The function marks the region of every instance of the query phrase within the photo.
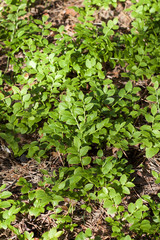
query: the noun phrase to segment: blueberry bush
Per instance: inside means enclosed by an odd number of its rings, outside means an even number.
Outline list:
[[[111,238],[123,240],[130,240],[144,235],[147,239],[160,239],[160,204],[146,194],[134,202],[130,202],[126,208],[123,203],[124,196],[131,195],[130,189],[135,188],[131,175],[134,171],[123,154],[133,146],[144,152],[146,158],[150,159],[159,153],[160,147],[160,77],[159,73],[160,67],[160,2],[156,0],[137,1],[132,0],[132,6],[126,11],[131,11],[132,22],[129,34],[119,31],[118,17],[111,19],[97,27],[94,23],[94,12],[102,7],[117,6],[117,0],[86,0],[82,8],[73,7],[79,14],[79,20],[74,29],[74,37],[67,34],[63,25],[58,28],[53,28],[48,15],[44,14],[41,19],[36,19],[31,15],[27,16],[31,9],[36,4],[35,0],[5,0],[4,6],[0,8],[0,45],[1,51],[7,58],[7,65],[5,70],[0,72],[0,136],[8,145],[16,157],[26,153],[28,158],[33,158],[39,162],[46,158],[49,151],[53,149],[63,155],[66,164],[51,176],[44,170],[44,180],[38,183],[40,188],[36,189],[24,178],[20,178],[16,184],[21,187],[20,197],[14,202],[11,192],[6,190],[6,186],[2,185],[0,189],[0,229],[9,229],[21,240],[35,239],[34,232],[21,232],[13,224],[18,214],[29,215],[36,218],[45,212],[52,212],[49,217],[55,220],[56,226],[48,231],[43,233],[40,239],[59,239],[67,229],[72,232],[77,227],[72,218],[76,207],[71,204],[64,216],[61,204],[65,198],[71,199],[78,203],[83,199],[82,210],[92,214],[91,202],[100,203],[107,213],[106,224],[110,225],[112,230]],[[119,65],[123,70],[120,77],[120,83],[107,75],[107,68],[114,70]],[[19,135],[31,136],[36,133],[37,138],[29,144],[20,145]],[[75,239],[93,239],[91,229],[88,228],[85,232],[80,232]],[[116,155],[106,155],[107,148],[116,149]],[[158,185],[160,177],[157,171],[152,172]],[[51,43],[48,38],[51,31],[55,32],[54,38]],[[9,66],[12,66],[12,74],[7,74]]]

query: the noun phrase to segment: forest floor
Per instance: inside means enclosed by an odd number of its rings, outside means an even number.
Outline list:
[[[33,159],[29,159],[24,155],[18,158],[14,158],[12,154],[3,141],[1,139],[0,146],[0,184],[6,184],[8,190],[12,192],[15,199],[17,199],[19,194],[19,188],[16,183],[20,177],[24,177],[37,188],[38,186],[38,182],[43,179],[43,174],[41,173],[41,169],[47,169],[51,174],[54,170],[58,171],[59,167],[63,166],[63,157],[60,153],[54,152],[48,153],[48,158],[43,160],[40,164]],[[154,179],[151,174],[151,168],[160,171],[160,162],[158,161],[159,157],[157,156],[150,160],[145,159],[144,153],[138,149],[131,149],[127,153],[126,151],[125,156],[132,165],[135,171],[133,175],[135,187],[133,189],[130,195],[124,199],[124,205],[131,200],[134,201],[144,194],[155,195],[160,191],[160,187],[154,183]],[[49,19],[52,23],[52,27],[58,28],[59,26],[64,25],[68,34],[72,36],[74,33],[74,27],[76,22],[78,22],[78,15],[74,10],[69,8],[72,6],[82,7],[82,0],[51,0],[46,2],[46,4],[41,3],[36,6],[36,8],[33,8],[31,14],[39,16],[39,19],[45,13],[49,14]],[[83,216],[80,208],[74,211],[73,222],[79,225],[77,226],[73,232],[66,232],[61,239],[66,240],[70,240],[75,239],[76,235],[81,231],[85,231],[89,227],[95,236],[99,235],[104,240],[111,239],[111,230],[105,220],[106,216],[107,216],[105,211],[100,204],[92,204],[93,211],[91,214],[87,213]],[[123,11],[131,5],[129,0],[124,3],[119,3],[116,9],[111,7],[108,10],[102,9],[95,14],[95,25],[99,25],[102,21],[106,22],[110,19],[112,19],[116,16],[118,17],[120,25],[120,30],[129,33],[130,29],[130,25],[132,20],[129,12]],[[55,224],[53,220],[51,223],[47,215],[48,214],[41,214],[38,218],[26,219],[19,215],[19,221],[16,221],[15,226],[19,228],[21,232],[26,231],[33,231],[38,240],[41,233],[47,231]],[[120,74],[121,69],[114,69],[113,71],[109,70],[107,74],[111,76],[117,83],[121,81]],[[0,230],[0,240],[7,239],[16,239],[9,230],[3,231]],[[0,68],[3,72],[6,64],[5,60],[5,56],[0,56],[1,61]],[[22,143],[30,140],[23,136]],[[66,209],[69,203],[67,198],[66,199]],[[141,168],[140,164],[143,164],[143,168]],[[110,150],[114,153],[113,149]]]

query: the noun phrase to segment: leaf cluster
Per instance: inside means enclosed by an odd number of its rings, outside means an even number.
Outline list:
[[[73,8],[79,12],[79,22],[75,27],[75,33],[73,37],[68,35],[63,25],[56,29],[52,27],[52,23],[48,22],[49,15],[43,15],[42,19],[26,18],[26,14],[35,1],[6,0],[4,9],[0,9],[1,20],[0,45],[10,64],[13,68],[12,76],[7,75],[8,65],[5,71],[0,71],[0,137],[4,139],[12,150],[15,156],[20,156],[25,152],[28,158],[33,158],[40,162],[44,158],[46,158],[49,151],[55,150],[64,155],[65,166],[59,169],[58,173],[51,176],[43,169],[44,177],[38,189],[34,189],[31,183],[21,177],[17,183],[21,188],[21,199],[13,202],[12,193],[5,191],[5,186],[1,186],[0,201],[0,228],[8,228],[16,234],[19,239],[33,239],[33,233],[26,232],[22,233],[13,226],[17,213],[26,214],[36,218],[47,211],[52,211],[50,218],[55,220],[56,227],[47,232],[42,234],[42,239],[58,239],[67,228],[72,232],[77,225],[73,223],[72,218],[75,208],[75,203],[83,199],[82,210],[92,213],[92,202],[100,203],[107,212],[106,222],[112,226],[112,237],[119,239],[132,239],[132,234],[125,235],[125,227],[128,226],[128,233],[134,232],[140,237],[143,233],[158,240],[159,234],[159,205],[149,196],[144,196],[136,201],[129,204],[126,210],[123,205],[124,196],[130,194],[130,190],[134,185],[130,175],[133,171],[122,154],[132,146],[145,150],[146,158],[150,159],[158,153],[160,148],[160,128],[159,124],[160,116],[160,92],[159,87],[160,81],[159,70],[160,48],[159,36],[160,4],[156,0],[134,1],[130,8],[133,19],[130,34],[122,34],[118,32],[119,27],[117,18],[102,23],[101,27],[97,28],[94,23],[94,13],[97,7],[108,7],[110,3],[116,8],[117,1],[104,1],[100,0],[84,1],[84,8]],[[112,77],[107,74],[108,68],[113,69],[120,65],[124,71],[121,75],[121,84],[119,85]],[[38,135],[37,139],[21,146],[18,136],[31,135]],[[80,232],[75,239],[84,239],[92,237],[91,229],[87,229],[85,233]],[[117,149],[117,157],[106,156],[108,148]],[[62,206],[66,198],[70,200],[65,214]],[[52,30],[55,34],[52,44],[47,38]],[[160,176],[154,172],[152,172],[158,184]],[[28,198],[29,204],[25,203]]]

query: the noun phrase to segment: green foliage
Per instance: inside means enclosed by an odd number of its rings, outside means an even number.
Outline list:
[[[102,7],[107,10],[111,4],[115,9],[117,6],[117,0],[89,0],[89,1],[87,0],[83,2],[86,3],[84,4],[91,6]],[[125,2],[125,0],[120,0],[120,2]]]
[[[102,23],[101,27],[95,27],[93,14],[98,7],[107,7],[111,4],[116,7],[117,1],[92,0],[83,2],[85,7],[81,8],[72,7],[79,13],[79,22],[75,27],[74,37],[69,36],[62,25],[58,29],[52,28],[52,23],[47,23],[48,15],[43,15],[41,19],[34,19],[31,15],[27,19],[26,14],[35,3],[35,1],[6,0],[4,8],[0,10],[0,24],[1,30],[0,34],[1,50],[8,58],[8,65],[5,71],[0,73],[0,137],[4,139],[12,150],[15,156],[20,156],[25,152],[29,158],[33,158],[39,161],[47,155],[48,151],[53,149],[65,155],[65,167],[61,167],[58,173],[51,176],[43,169],[44,179],[39,184],[39,189],[34,189],[31,183],[21,177],[16,185],[21,186],[20,199],[13,201],[12,193],[5,191],[5,184],[0,189],[0,229],[9,229],[21,239],[34,239],[34,234],[26,231],[22,233],[13,226],[17,214],[26,214],[35,218],[48,211],[52,211],[50,218],[55,220],[57,226],[42,234],[41,239],[58,239],[67,230],[72,231],[78,226],[71,220],[76,206],[71,201],[77,202],[83,199],[84,204],[80,204],[82,211],[92,212],[92,201],[101,204],[107,213],[106,222],[112,226],[112,237],[123,240],[128,240],[132,239],[131,231],[138,236],[144,236],[159,239],[159,220],[160,206],[151,197],[146,195],[124,208],[123,201],[124,197],[130,194],[130,190],[134,185],[130,175],[133,171],[123,156],[123,152],[127,150],[132,146],[140,146],[140,149],[145,149],[146,157],[151,158],[159,152],[160,146],[160,128],[159,124],[160,116],[160,92],[159,88],[160,80],[159,70],[160,50],[159,34],[160,10],[160,4],[157,0],[133,1],[131,8],[133,19],[130,34],[120,34],[117,18]],[[107,75],[107,66],[113,69],[120,64],[125,71],[121,74],[121,81],[125,83],[120,85]],[[21,146],[19,136],[24,134],[30,136],[35,133],[39,136],[36,140]],[[76,235],[76,239],[93,239],[91,229],[87,230]],[[116,158],[105,154],[108,147],[118,149]],[[66,198],[70,199],[68,210],[65,214],[61,205]],[[53,43],[49,42],[46,37],[50,34],[50,30],[56,32]],[[153,172],[157,184],[160,182],[159,173]],[[12,77],[7,72],[9,64],[13,67]],[[142,94],[144,87],[143,83],[148,80],[145,95]],[[128,226],[128,234],[124,231]],[[97,235],[94,239],[101,239]]]
[[[124,56],[123,54],[122,58],[127,59],[127,69],[129,72],[129,74],[125,72],[123,76],[127,76],[131,79],[138,80],[139,78],[144,79],[150,79],[154,82],[156,79],[156,77],[159,78],[159,65],[160,49],[159,36],[160,6],[159,1],[156,0],[140,1],[137,2],[133,0],[132,2],[135,3],[127,10],[133,10],[131,15],[134,19],[132,25],[131,34],[123,35],[121,39],[125,44]]]
[[[92,237],[92,232],[88,227],[85,232],[86,233],[82,232],[81,232],[76,236],[75,240],[80,240],[85,239],[83,240],[88,239],[92,239],[89,237]]]

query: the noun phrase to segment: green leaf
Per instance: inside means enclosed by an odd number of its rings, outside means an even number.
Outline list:
[[[100,70],[102,69],[102,65],[99,61],[96,65],[96,67],[99,71]]]
[[[20,94],[21,92],[21,95],[25,95],[27,92],[29,87],[26,85],[24,85],[23,89],[22,87]]]
[[[122,188],[124,194],[130,194],[130,191],[128,187],[124,186]]]
[[[96,59],[94,57],[90,59],[92,60],[91,61],[92,67],[94,67],[96,63]]]
[[[125,89],[127,92],[131,92],[132,88],[132,82],[130,81],[128,81],[125,86]]]
[[[32,232],[30,233],[26,231],[25,230],[24,235],[25,239],[30,240],[32,240],[34,235],[34,233]]]
[[[73,67],[73,69],[79,73],[80,73],[80,69],[81,70],[79,65],[78,64],[74,64]]]
[[[81,141],[76,135],[74,138],[74,146],[79,150],[81,146]]]
[[[85,100],[85,104],[87,104],[91,102],[92,98],[93,97],[86,97]]]
[[[26,179],[22,177],[20,177],[17,183],[18,186],[22,186],[27,184],[28,183]]]
[[[80,158],[77,156],[73,154],[71,154],[67,156],[67,160],[69,164],[79,164],[80,162]]]
[[[0,193],[0,197],[1,199],[5,199],[11,196],[12,194],[12,193],[8,191],[3,191],[5,192]]]
[[[154,122],[154,117],[153,116],[149,114],[145,114],[146,121],[149,122]]]
[[[151,112],[154,117],[157,113],[157,108],[155,104],[154,104],[151,109]]]
[[[25,102],[30,100],[31,94],[27,94],[23,96],[23,102]]]
[[[160,130],[160,124],[158,123],[154,123],[156,124],[152,124],[153,131],[154,130]]]
[[[13,106],[13,110],[14,114],[17,114],[20,109],[22,108],[22,104],[20,102],[16,102]]]
[[[131,182],[127,182],[125,185],[127,186],[125,187],[135,187],[135,184]]]
[[[91,237],[92,235],[92,230],[89,228],[87,228],[85,232],[85,233],[87,237]]]
[[[74,147],[67,148],[67,153],[71,153],[75,155],[78,155],[78,151],[79,152],[77,148],[78,147],[72,146]]]
[[[83,109],[79,107],[75,107],[77,108],[74,108],[73,113],[74,111],[74,115],[83,115],[84,113]]]
[[[30,66],[34,69],[36,69],[37,63],[32,60],[31,61],[30,60],[28,65]]]
[[[139,199],[137,199],[135,204],[136,208],[141,208],[143,204],[143,201],[140,197]]]
[[[103,207],[105,208],[109,208],[113,206],[113,202],[112,201],[108,199],[104,199],[104,202]]]
[[[121,229],[120,228],[116,226],[112,226],[112,229],[113,233],[120,233],[121,231]]]
[[[5,101],[7,106],[9,107],[11,104],[11,98],[6,98]]]
[[[28,157],[33,157],[33,156],[35,153],[36,152],[40,149],[39,148],[38,146],[30,146],[29,149],[28,153]]]
[[[155,147],[149,147],[151,148],[146,148],[146,156],[147,158],[151,158],[159,152],[159,148]]]
[[[157,89],[158,89],[159,85],[158,81],[157,80],[154,84],[154,88]]]
[[[60,112],[65,110],[69,108],[68,107],[67,103],[63,102],[61,102],[58,106]]]
[[[151,95],[147,97],[147,100],[152,102],[156,102],[157,100],[156,96],[155,95]]]
[[[31,187],[26,185],[25,187],[24,185],[21,189],[21,193],[24,194],[28,193],[30,191]]]
[[[36,193],[36,198],[38,199],[48,198],[48,196],[43,189],[37,189],[35,193]],[[47,200],[48,200],[49,199],[47,199]]]
[[[38,216],[42,213],[44,213],[44,208],[42,207],[32,207],[29,209],[29,213],[32,217],[33,216],[37,217]]]
[[[132,240],[130,236],[128,235],[124,237],[123,240]]]
[[[61,68],[65,68],[67,64],[65,60],[61,60],[60,59],[59,64]]]
[[[38,81],[40,81],[44,79],[45,75],[41,73],[38,72],[36,75]]]
[[[87,103],[89,104],[85,105],[85,111],[88,111],[92,109],[94,105],[93,103]]]
[[[138,69],[135,73],[137,76],[141,76],[145,73],[142,69]]]
[[[63,233],[63,231],[57,231],[57,229],[55,228],[51,228],[53,229],[49,230],[48,234],[48,238],[47,239],[49,238],[50,240],[55,239],[53,240],[58,240],[58,239]]]
[[[91,183],[89,183],[84,186],[84,191],[86,191],[86,192],[91,190],[92,189],[94,185]]]
[[[79,95],[79,99],[83,101],[84,97],[84,95],[82,91],[80,91]]]
[[[126,92],[124,88],[120,89],[120,90],[118,94],[122,99],[126,94]]]
[[[68,119],[66,122],[66,124],[71,125],[77,125],[76,121],[74,120],[76,119]]]
[[[131,202],[128,206],[128,210],[130,213],[134,213],[135,209],[135,204]]]
[[[116,194],[116,195],[113,200],[114,200],[116,206],[118,206],[122,201],[121,195],[120,194]]]
[[[113,21],[111,20],[109,20],[107,24],[107,25],[110,29],[115,25]]]
[[[1,92],[0,95],[0,100],[4,99],[4,96]]]
[[[91,206],[87,206],[86,209],[87,212],[90,213],[92,212],[92,210]]]
[[[123,174],[120,179],[120,183],[123,185],[125,185],[126,181],[127,183],[127,178],[125,174]]]
[[[151,126],[147,125],[142,125],[142,127],[140,127],[140,131],[141,130],[149,132],[152,132],[152,130]]]
[[[98,130],[99,130],[103,128],[105,123],[103,122],[105,121],[101,121],[99,124],[98,122],[96,126]]]
[[[160,175],[155,181],[156,184],[159,184],[160,182]]]
[[[102,171],[105,176],[110,170],[111,170],[113,166],[111,162],[109,162],[105,164],[102,166]]]
[[[0,202],[0,208],[7,208],[11,206],[11,205],[12,204],[7,201],[2,201],[4,202]]]
[[[114,188],[110,188],[112,189],[109,189],[109,195],[111,199],[112,197],[112,199],[116,196],[116,192]]]
[[[107,93],[108,97],[113,96],[115,93],[115,89],[111,89],[107,91]],[[108,98],[107,97],[107,99],[108,99]]]
[[[12,86],[12,89],[14,93],[15,94],[20,92],[19,88],[15,86]]]
[[[76,236],[75,240],[86,240],[86,237],[84,233],[82,232],[81,232]]]
[[[61,32],[61,35],[64,30],[64,25],[61,25],[58,30],[60,34]]]
[[[113,207],[109,207],[107,211],[108,214],[115,214],[117,211],[116,207],[112,206]]]
[[[43,14],[42,19],[43,23],[44,23],[48,20],[49,16],[48,14]]]
[[[148,232],[151,227],[150,221],[145,219],[143,220],[142,221],[140,225],[140,230],[141,228],[144,232]]]
[[[83,157],[82,160],[82,165],[85,165],[83,166],[88,165],[91,163],[91,157],[87,156],[88,157]]]
[[[88,58],[86,61],[86,67],[90,69],[91,67],[92,69],[92,64],[90,60]]]
[[[35,193],[36,195],[35,191],[31,191],[28,193],[28,197],[31,202],[35,197]]]
[[[152,173],[153,177],[157,179],[159,176],[159,175],[156,171],[152,170]]]
[[[103,157],[103,150],[101,148],[99,151],[98,149],[97,156],[99,157]]]
[[[84,146],[86,147],[82,147],[80,150],[80,155],[81,157],[86,155],[90,148],[89,146]]]

